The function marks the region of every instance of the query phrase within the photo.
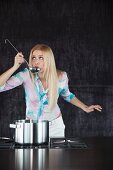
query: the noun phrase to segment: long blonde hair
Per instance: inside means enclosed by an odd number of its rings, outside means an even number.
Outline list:
[[[32,68],[32,55],[35,50],[39,50],[43,52],[44,62],[45,68],[45,72],[44,70],[43,76],[46,81],[48,89],[48,93],[49,109],[52,110],[54,108],[57,103],[58,93],[58,77],[56,67],[54,56],[54,55],[50,47],[44,44],[38,44],[34,46],[31,50],[29,60],[29,64]],[[36,76],[32,73],[31,72],[32,78],[33,83],[34,81],[34,77]]]

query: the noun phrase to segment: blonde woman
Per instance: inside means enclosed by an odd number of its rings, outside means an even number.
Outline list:
[[[22,71],[18,73],[13,76],[12,75],[20,66],[21,64],[25,62],[24,57],[22,53],[18,53],[15,57],[14,65],[7,71],[0,76],[0,92],[4,91],[9,90],[16,87],[22,84],[25,90],[26,108],[26,119],[39,120],[48,120],[52,122],[50,125],[49,130],[50,137],[64,137],[64,133],[65,125],[64,125],[61,112],[57,102],[59,95],[60,95],[67,101],[83,110],[88,113],[94,111],[95,109],[99,111],[103,108],[99,105],[94,105],[88,106],[80,101],[74,94],[69,91],[68,84],[68,78],[66,72],[60,71],[56,69],[56,67],[53,53],[51,49],[51,48],[44,44],[36,44],[31,50],[29,60],[29,66],[31,67],[38,68],[41,70],[37,73],[33,73],[26,68]]]

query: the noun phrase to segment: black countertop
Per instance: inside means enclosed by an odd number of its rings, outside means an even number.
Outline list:
[[[32,148],[34,149],[29,148],[25,149],[0,149],[0,169],[7,170],[112,170],[113,168],[113,137],[95,137],[91,138],[86,138],[82,139],[88,147],[80,148],[52,148],[46,147],[48,148]]]

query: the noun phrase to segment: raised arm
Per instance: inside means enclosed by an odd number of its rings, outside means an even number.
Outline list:
[[[17,55],[15,57],[14,63],[13,67],[12,67],[1,75],[0,76],[0,86],[3,86],[6,82],[11,76],[20,66],[23,62],[24,64],[24,58],[22,54],[23,53],[17,53]]]

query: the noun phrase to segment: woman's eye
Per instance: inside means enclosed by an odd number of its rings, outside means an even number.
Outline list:
[[[32,60],[35,60],[36,58],[37,57],[32,57]]]
[[[40,56],[39,59],[42,60],[43,60],[43,57]]]

